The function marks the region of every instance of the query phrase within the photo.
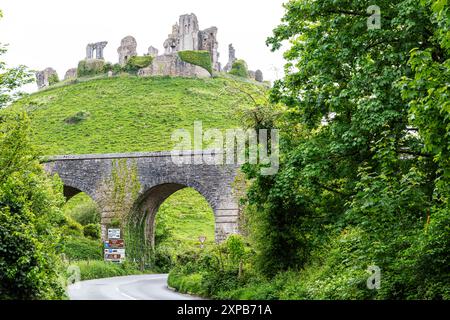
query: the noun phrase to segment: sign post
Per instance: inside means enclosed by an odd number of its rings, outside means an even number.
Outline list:
[[[121,235],[120,229],[108,229],[108,239],[120,239],[120,233]]]
[[[108,229],[108,240],[104,242],[104,257],[105,261],[109,261],[115,263],[123,263],[125,259],[125,246],[124,241],[121,237],[121,229]]]

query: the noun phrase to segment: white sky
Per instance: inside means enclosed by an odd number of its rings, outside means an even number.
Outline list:
[[[201,30],[213,26],[219,27],[218,35],[220,60],[224,67],[228,59],[228,44],[233,43],[238,58],[246,60],[251,70],[262,69],[265,79],[272,81],[282,76],[283,63],[282,52],[272,53],[265,44],[266,39],[272,34],[272,30],[279,24],[284,12],[282,5],[285,0],[118,0],[1,0],[0,8],[5,16],[0,21],[0,43],[9,44],[7,54],[2,58],[11,66],[23,64],[35,70],[40,70],[50,67],[55,68],[62,80],[67,69],[76,67],[79,60],[85,58],[87,44],[92,42],[109,41],[104,53],[106,60],[114,63],[118,62],[117,49],[122,38],[128,35],[134,36],[139,44],[137,50],[139,55],[146,53],[149,46],[154,46],[163,52],[163,43],[171,31],[172,26],[182,14],[195,13],[198,17]],[[34,85],[26,91],[37,89]]]

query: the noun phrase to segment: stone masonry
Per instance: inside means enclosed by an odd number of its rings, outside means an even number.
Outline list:
[[[77,78],[77,68],[70,68],[72,69],[68,69],[65,74],[64,80],[73,79]]]
[[[160,56],[155,57],[152,63],[149,67],[145,68],[139,70],[138,75],[143,77],[148,76],[173,76],[190,77],[207,78],[211,76],[208,71],[198,66],[193,65],[182,61],[176,53],[171,54],[167,54]]]
[[[219,57],[217,35],[218,30],[215,26],[201,31],[199,28],[199,23],[196,15],[192,13],[193,14],[186,14],[179,17],[179,22],[172,27],[172,32],[164,42],[165,54],[171,54],[180,51],[192,50],[196,51],[201,50],[205,50],[210,52],[212,60],[213,69],[217,71],[221,69],[219,61]]]
[[[128,164],[136,163],[141,189],[135,205],[145,222],[145,228],[146,238],[150,243],[154,243],[154,225],[157,212],[161,204],[171,195],[178,190],[188,187],[195,189],[207,200],[214,212],[216,227],[216,241],[221,243],[229,234],[238,233],[238,223],[239,215],[238,200],[235,195],[233,188],[238,169],[236,165],[219,165],[193,164],[175,164],[172,160],[170,151],[163,153],[141,153],[67,156],[57,156],[46,159],[44,165],[45,170],[51,174],[58,174],[64,183],[64,195],[69,199],[79,193],[84,192],[100,205],[104,186],[104,181],[110,177],[114,161],[125,158]],[[102,236],[105,240],[107,227],[115,213],[105,207],[100,207],[101,212]],[[201,159],[203,152],[195,152],[182,155],[184,159]]]
[[[224,68],[225,73],[226,72],[228,72],[232,69],[233,63],[237,60],[236,56],[236,52],[232,44],[230,44],[229,47],[229,57],[228,62]]]
[[[152,56],[153,60],[151,65],[138,71],[138,76],[169,76],[198,77],[202,78],[211,76],[207,71],[200,67],[182,61],[178,56],[178,52],[183,51],[207,51],[210,53],[213,70],[219,72],[230,72],[233,64],[237,59],[235,50],[232,44],[229,45],[228,62],[223,69],[219,60],[220,55],[218,50],[219,44],[217,40],[218,28],[214,26],[200,31],[199,23],[196,15],[192,13],[181,15],[178,22],[172,26],[172,31],[163,44],[164,52],[161,56],[157,48],[150,46],[144,55]],[[137,50],[137,40],[132,36],[127,36],[121,40],[121,45],[117,50],[119,57],[119,63],[123,68],[131,58],[138,55]],[[95,43],[89,43],[86,48],[86,61],[95,61],[104,60],[103,52],[108,42],[104,41]],[[36,74],[36,79],[39,89],[49,86],[49,77],[55,73],[53,69],[49,68]],[[249,71],[249,77],[259,82],[263,82],[263,76],[261,70],[254,71]],[[76,78],[76,69],[69,69],[66,74],[65,79],[71,79]]]
[[[137,56],[137,43],[135,38],[131,36],[127,36],[121,40],[121,45],[118,49],[119,59],[119,63],[121,66],[125,66],[130,58],[134,56]]]
[[[42,71],[36,72],[35,77],[36,75],[36,82],[39,90],[40,89],[50,86],[49,85],[49,83],[50,77],[55,76],[57,76],[57,71],[52,68],[46,68],[46,69]]]
[[[103,60],[104,58],[103,53],[104,49],[108,43],[109,42],[104,41],[102,42],[92,43],[87,45],[86,50],[86,60],[90,59],[94,59],[94,53],[95,51],[96,55],[95,59]]]

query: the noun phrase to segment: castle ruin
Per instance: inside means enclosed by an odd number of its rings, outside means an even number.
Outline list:
[[[104,59],[103,55],[103,51],[106,46],[108,42],[104,41],[102,42],[88,44],[86,50],[86,59],[92,59],[94,58],[93,56],[94,52],[96,53],[96,57],[95,58],[98,59],[102,60]]]
[[[201,67],[182,61],[177,52],[186,51],[207,51],[210,53],[213,71],[218,72],[230,72],[235,61],[237,61],[236,51],[231,43],[229,46],[228,61],[223,69],[219,60],[219,47],[217,39],[218,28],[214,26],[200,31],[199,23],[196,15],[192,13],[179,16],[179,22],[173,25],[172,30],[163,44],[164,49],[164,53],[160,55],[157,48],[150,46],[144,55],[153,57],[153,61],[148,67],[140,69],[137,74],[140,76],[158,76],[207,77],[211,76],[209,72]],[[131,36],[127,36],[121,40],[120,46],[117,50],[118,56],[118,62],[123,68],[133,56],[138,56],[137,49],[137,42],[135,38]],[[104,60],[103,52],[108,42],[89,43],[86,48],[86,61],[95,59],[100,60]],[[57,74],[53,69],[49,68],[36,74],[36,78],[39,89],[49,86],[48,77],[52,74]],[[248,77],[261,83],[263,80],[263,75],[260,70],[254,71],[249,70]],[[66,80],[76,78],[76,69],[72,68],[67,71],[65,78]]]

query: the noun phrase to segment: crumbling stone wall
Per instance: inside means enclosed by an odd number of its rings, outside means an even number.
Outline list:
[[[148,76],[169,76],[192,77],[205,78],[210,76],[209,72],[201,67],[190,64],[185,62],[180,59],[177,53],[167,54],[155,58],[150,66],[146,68],[139,70],[138,75],[143,77]]]
[[[121,66],[125,66],[130,58],[134,56],[137,56],[137,43],[135,38],[131,36],[127,36],[121,40],[121,44],[117,51],[119,55],[119,63]]]
[[[52,77],[55,79],[58,79],[57,71],[52,68],[47,68],[42,71],[40,71],[36,72],[35,77],[36,75],[36,81],[38,88],[38,89],[42,89],[51,85]]]

